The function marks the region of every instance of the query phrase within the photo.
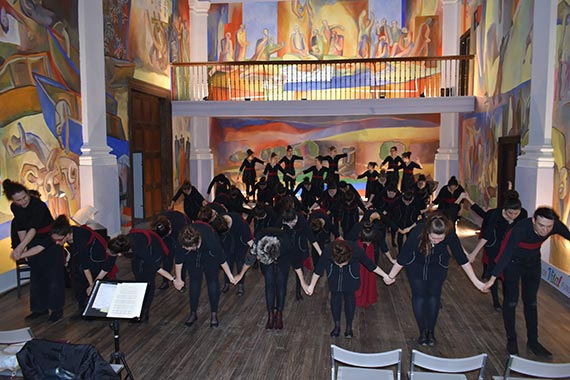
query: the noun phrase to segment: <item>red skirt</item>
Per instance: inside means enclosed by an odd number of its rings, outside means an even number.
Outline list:
[[[377,281],[375,273],[368,271],[362,264],[360,267],[360,275],[361,279],[360,288],[355,293],[356,306],[366,308],[377,302],[378,298]],[[363,244],[359,240],[358,244],[365,250],[366,254],[373,262],[375,261],[374,254],[374,245],[370,244],[365,248]]]

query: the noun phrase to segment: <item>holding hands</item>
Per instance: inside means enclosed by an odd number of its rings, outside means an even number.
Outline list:
[[[176,290],[180,291],[184,288],[185,284],[183,280],[179,278],[176,278],[173,283]]]

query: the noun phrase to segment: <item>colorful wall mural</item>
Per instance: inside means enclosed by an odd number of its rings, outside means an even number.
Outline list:
[[[463,115],[460,148],[460,165],[463,169],[460,180],[476,201],[487,207],[496,207],[498,141],[499,137],[520,135],[522,144],[526,145],[529,125],[530,101],[530,84],[532,56],[533,1],[504,0],[468,1],[466,19],[474,22],[476,52],[475,91],[477,98],[476,113]],[[555,158],[554,199],[553,207],[560,215],[563,222],[568,225],[570,221],[570,201],[568,193],[568,174],[570,148],[567,142],[570,131],[570,43],[570,1],[559,0],[557,26],[557,59],[555,71],[555,87],[552,140]],[[570,274],[570,258],[567,253],[570,247],[564,239],[553,238],[549,263]]]
[[[245,158],[247,149],[252,149],[258,157],[266,161],[274,151],[280,157],[285,155],[287,145],[293,145],[296,154],[304,156],[303,162],[296,164],[298,183],[303,177],[302,170],[315,164],[315,157],[320,154],[327,155],[329,146],[335,146],[339,152],[347,153],[348,157],[341,160],[339,167],[341,178],[350,181],[366,170],[368,162],[374,161],[380,164],[389,153],[390,146],[397,146],[400,152],[411,151],[413,160],[420,160],[424,168],[421,172],[429,176],[433,176],[433,165],[435,154],[439,145],[439,114],[384,117],[292,117],[275,119],[267,118],[234,119],[230,118],[214,118],[211,125],[212,147],[216,147],[214,154],[214,173],[225,173],[236,186],[243,188],[238,170],[240,165]],[[259,173],[264,169],[260,165]]]
[[[0,142],[0,180],[7,178],[18,180],[30,188],[38,190],[54,215],[63,214],[72,215],[80,207],[79,157],[81,153],[82,139],[78,27],[77,0],[44,0],[40,3],[29,0],[0,0]],[[129,160],[128,127],[128,78],[135,78],[169,89],[169,61],[187,61],[189,57],[189,8],[187,0],[103,0],[104,18],[104,40],[106,75],[106,98],[108,143],[118,160],[120,181],[120,196],[123,213],[122,225],[128,227],[131,222],[130,212],[127,208]],[[7,199],[3,195],[0,199],[0,250],[10,253],[9,228],[12,217]],[[0,259],[0,274],[14,268],[14,263],[5,254]]]

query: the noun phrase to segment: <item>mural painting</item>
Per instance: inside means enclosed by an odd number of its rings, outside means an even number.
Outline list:
[[[348,157],[341,160],[339,167],[341,179],[352,181],[366,169],[368,162],[373,161],[380,163],[389,155],[389,147],[396,145],[401,152],[411,150],[413,160],[420,160],[424,168],[421,172],[432,178],[434,157],[439,145],[439,114],[429,115],[393,117],[294,117],[274,119],[268,118],[235,119],[225,118],[212,119],[211,134],[212,138],[211,146],[216,147],[214,154],[214,173],[225,173],[235,185],[244,189],[239,172],[239,166],[245,158],[247,149],[251,149],[263,160],[268,160],[273,151],[280,157],[285,155],[287,145],[292,145],[296,154],[304,157],[302,164],[297,164],[297,183],[304,177],[302,170],[314,165],[317,155],[326,155],[330,146],[335,146],[339,153],[347,153]]]
[[[30,189],[37,190],[54,215],[61,214],[73,214],[80,206],[80,190],[78,160],[82,143],[82,134],[80,116],[80,96],[79,57],[77,23],[77,5],[75,1],[45,1],[40,5],[25,1],[11,1],[1,0],[2,24],[0,31],[0,121],[0,180],[8,178],[21,182]],[[3,249],[9,246],[9,228],[12,217],[8,201],[3,195],[0,199],[0,234]],[[0,273],[14,267],[13,261],[2,259],[0,263]]]
[[[234,4],[212,4],[208,19],[208,56],[210,61],[226,62],[239,61],[314,61],[360,58],[423,57],[441,54],[441,30],[440,23],[441,11],[439,7],[424,7],[434,13],[420,13],[417,7],[410,7],[411,13],[407,14],[406,0],[357,0],[347,1],[309,0],[291,0],[278,2]],[[314,99],[331,99],[330,92],[349,87],[356,91],[374,97],[376,93],[382,91],[387,98],[395,87],[404,88],[418,96],[425,91],[426,83],[437,82],[440,68],[436,66],[431,67],[422,62],[403,62],[394,61],[387,63],[320,65],[315,64],[282,66],[215,65],[209,70],[210,100],[243,99],[286,100],[307,98],[307,93]],[[390,74],[405,70],[419,73],[420,81],[411,81],[399,75]],[[264,86],[258,85],[261,77]]]

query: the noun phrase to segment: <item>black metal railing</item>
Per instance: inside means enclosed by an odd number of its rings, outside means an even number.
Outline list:
[[[451,96],[472,96],[472,87],[470,77],[473,56],[443,56],[441,57],[409,57],[378,59],[363,59],[312,61],[265,61],[186,63],[172,63],[172,100],[245,101],[332,100],[347,100],[389,98],[405,98]]]

